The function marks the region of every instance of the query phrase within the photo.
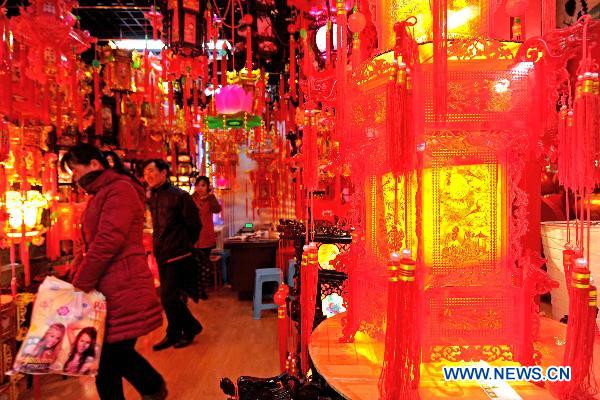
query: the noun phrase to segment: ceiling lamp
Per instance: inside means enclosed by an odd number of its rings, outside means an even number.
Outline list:
[[[108,41],[109,46],[114,49],[133,50],[144,50],[146,49],[152,51],[161,51],[165,46],[162,40],[156,40],[134,39],[123,39],[121,40]]]

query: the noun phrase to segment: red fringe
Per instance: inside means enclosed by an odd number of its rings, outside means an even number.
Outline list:
[[[175,114],[174,106],[175,108],[174,99],[173,85],[172,81],[169,81],[168,86],[168,120],[169,126],[172,126],[175,117],[174,112]]]
[[[434,113],[436,118],[436,122],[441,122],[445,121],[447,110],[447,82],[448,78],[447,63],[447,0],[433,0],[433,44],[434,48],[433,52],[434,58],[433,72],[434,102]]]
[[[593,343],[597,331],[596,320],[597,307],[596,302],[596,288],[589,285],[590,272],[584,259],[578,259],[572,271],[571,286],[569,292],[570,299],[565,350],[563,358],[563,366],[571,366],[571,381],[565,382],[558,382],[553,386],[553,390],[561,400],[581,400],[594,399],[598,391],[597,385],[593,373]]]
[[[583,59],[578,70],[578,80],[575,92],[573,108],[569,109],[567,105],[563,105],[559,114],[558,134],[559,144],[558,166],[559,180],[566,188],[580,193],[593,191],[596,185],[600,184],[600,169],[596,166],[595,161],[600,150],[600,97],[597,90],[599,83],[593,72],[597,72],[595,67],[589,59]]]
[[[226,54],[223,54],[221,61],[221,86],[223,86],[223,87],[227,85],[227,61]]]
[[[28,287],[31,285],[31,270],[30,263],[29,250],[28,243],[25,238],[25,234],[23,231],[23,237],[19,246],[20,248],[20,252],[21,262],[23,266],[24,272],[24,276],[25,286]]]
[[[288,285],[281,283],[275,295],[274,301],[278,306],[278,338],[280,362],[280,369],[282,372],[286,370],[286,364],[288,348],[288,326],[289,324],[287,316],[287,309],[286,300],[289,293]]]
[[[384,361],[381,375],[379,381],[379,391],[383,400],[418,399],[418,386],[420,378],[420,350],[418,345],[417,312],[417,285],[415,281],[415,272],[416,264],[410,257],[410,251],[404,251],[401,259],[395,252],[390,258],[389,264],[388,305]]]
[[[316,302],[316,291],[318,276],[317,247],[312,243],[304,247],[304,251],[302,259],[303,267],[301,264],[301,308],[302,312],[301,317],[301,370],[305,375],[309,369],[308,352],[308,345],[310,336],[312,332]]]
[[[252,31],[251,26],[248,26],[246,36],[246,68],[248,76],[252,76],[253,63],[252,62]]]
[[[290,70],[289,71],[289,91],[291,98],[295,100],[297,98],[296,83],[296,42],[294,38],[293,33],[290,37],[290,62],[289,66]]]
[[[144,52],[144,73],[143,82],[144,88],[143,86],[144,99],[147,100],[148,98],[149,93],[150,77],[150,68],[151,70],[149,59],[148,51],[147,48]]]

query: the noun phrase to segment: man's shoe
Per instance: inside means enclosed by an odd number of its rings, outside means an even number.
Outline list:
[[[175,345],[175,344],[179,342],[168,337],[166,337],[158,343],[153,346],[153,351],[158,351],[163,350]]]
[[[184,334],[181,339],[174,344],[173,347],[176,348],[181,348],[189,346],[194,340],[196,336],[202,332],[203,328],[203,326],[199,323],[198,322],[198,326],[195,327],[190,334]]]
[[[160,389],[157,393],[149,395],[142,395],[142,400],[164,400],[166,399],[168,395],[168,391],[165,383],[164,382]]]
[[[173,345],[173,347],[178,349],[181,348],[186,347],[193,343],[193,337],[183,337]]]
[[[203,331],[203,327],[201,323],[197,323],[199,324],[192,330],[191,335],[192,339]]]

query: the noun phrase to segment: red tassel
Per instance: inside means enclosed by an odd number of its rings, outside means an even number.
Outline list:
[[[433,40],[434,48],[433,52],[434,58],[433,75],[434,99],[434,112],[436,121],[445,121],[447,112],[447,96],[448,88],[447,83],[448,79],[447,58],[447,0],[433,0]]]
[[[225,51],[221,59],[221,86],[223,86],[223,87],[227,85],[227,57]]]
[[[11,293],[13,297],[14,298],[17,294],[17,288],[16,267],[16,256],[15,251],[16,253],[15,245],[12,241],[10,247],[10,253],[11,275]]]
[[[304,267],[301,264],[301,308],[303,311],[301,315],[301,370],[305,375],[309,369],[308,352],[308,342],[313,328],[315,307],[316,303],[316,291],[318,276],[317,246],[312,243],[304,247],[304,251],[302,259]]]
[[[171,157],[171,174],[175,176],[179,175],[178,174],[177,167],[177,152],[175,146],[175,145],[170,143]]]
[[[213,52],[212,74],[212,78],[213,90],[216,90],[218,86],[218,62],[217,58],[218,54],[217,43],[217,38],[216,35],[213,39],[213,47],[214,45]]]
[[[311,110],[305,110],[308,115],[305,119],[302,142],[302,151],[304,168],[303,169],[303,180],[304,186],[310,190],[316,190],[318,183],[317,133],[313,123],[315,118]]]
[[[290,64],[289,69],[290,67],[289,74],[289,91],[291,98],[295,100],[297,98],[296,83],[296,49],[297,45],[293,34],[290,34]]]
[[[189,101],[191,97],[191,84],[190,82],[191,78],[190,76],[186,76],[185,78],[184,76],[184,91],[183,95],[184,117],[187,125],[190,126],[191,124],[191,114],[190,112]]]
[[[199,89],[198,88],[198,83],[196,79],[195,79],[193,83],[193,110],[194,118],[196,118],[199,112],[198,107],[198,93]]]
[[[559,180],[566,188],[580,194],[585,192],[590,193],[600,182],[600,169],[596,164],[597,155],[600,151],[600,140],[598,136],[600,129],[600,82],[597,67],[591,60],[584,55],[578,70],[578,77],[572,110],[565,103],[561,108],[559,115],[558,131],[559,145],[558,168]]]
[[[31,284],[31,272],[29,252],[28,244],[25,233],[25,229],[23,226],[23,232],[21,240],[19,247],[20,247],[20,252],[21,262],[23,266],[24,274],[24,282],[26,287],[29,287]]]
[[[5,9],[0,7],[0,37],[3,38],[5,37],[6,27],[8,24],[8,20],[5,15]],[[0,65],[4,69],[5,59],[5,54],[8,53],[7,44],[8,40],[2,40],[0,43]]]
[[[99,72],[99,68],[94,67],[93,70],[94,97],[95,121],[95,132],[96,136],[102,135],[103,128],[102,119],[102,102],[101,98]]]
[[[42,106],[41,114],[42,112],[42,121],[49,126],[50,122],[50,83],[48,79],[44,84],[42,99],[42,103],[41,108]]]
[[[207,103],[206,90],[206,79],[204,78],[201,80],[200,91],[202,103],[204,105],[208,104]]]
[[[149,60],[148,50],[146,49],[144,52],[144,78],[143,82],[144,88],[143,86],[144,99],[147,100],[148,98],[149,93],[150,77],[150,70],[151,68]]]
[[[274,301],[278,306],[278,340],[279,346],[280,368],[282,372],[286,370],[288,331],[288,323],[286,302],[289,291],[289,287],[285,284],[282,283],[275,294]]]
[[[252,75],[253,66],[252,59],[252,30],[250,24],[247,29],[246,36],[246,64],[247,76],[251,77]]]
[[[60,88],[57,88],[56,95],[56,136],[58,140],[62,135],[62,113],[61,115],[62,107],[62,100],[61,102],[62,94]]]
[[[592,399],[599,391],[593,375],[593,343],[597,331],[596,320],[597,301],[596,288],[590,285],[590,273],[586,259],[578,257],[573,268],[569,293],[569,313],[565,349],[562,365],[571,367],[571,381],[557,382],[553,388],[559,398],[567,400]]]
[[[119,118],[121,116],[122,112],[122,97],[119,91],[115,93],[116,110],[116,114]]]
[[[209,78],[208,57],[203,56],[202,59],[202,69],[201,86],[201,90],[200,95],[201,93],[202,104],[205,105],[207,104],[206,94],[205,92],[207,85],[207,83]]]
[[[150,99],[152,111],[155,115],[157,115],[156,108],[157,103],[156,100],[156,74],[153,70],[150,74],[149,78],[150,92]]]
[[[173,85],[172,81],[169,81],[168,86],[168,120],[169,126],[173,126],[174,116],[175,118],[174,111],[174,100]]]
[[[418,386],[420,378],[420,350],[418,346],[417,311],[417,285],[415,281],[415,274],[416,264],[409,249],[403,249],[401,258],[396,252],[390,256],[389,264],[388,305],[385,349],[383,367],[379,382],[380,398],[385,400],[412,399],[419,399]]]
[[[104,79],[106,87],[111,88],[112,88],[112,70],[113,68],[114,62],[107,62],[103,69],[104,75]]]

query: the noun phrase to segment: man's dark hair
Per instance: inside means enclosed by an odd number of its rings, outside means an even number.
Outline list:
[[[149,165],[153,162],[160,172],[167,170],[167,174],[169,174],[169,164],[165,161],[161,159],[150,159],[145,161],[142,165],[142,170],[143,170]]]

